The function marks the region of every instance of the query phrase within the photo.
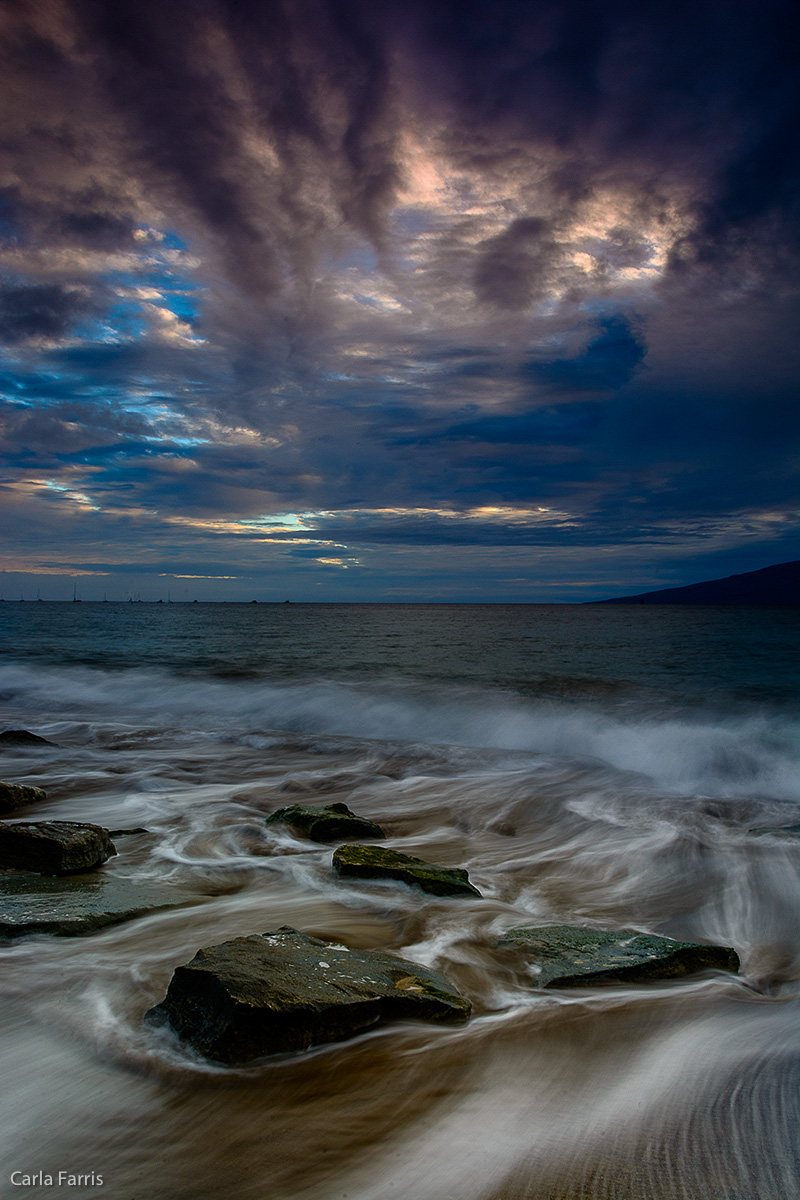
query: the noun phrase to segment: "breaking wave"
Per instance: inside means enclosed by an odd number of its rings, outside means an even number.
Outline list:
[[[158,729],[199,728],[221,736],[251,736],[267,731],[454,745],[600,761],[612,767],[647,775],[658,787],[675,792],[719,796],[767,796],[792,800],[800,796],[800,729],[789,717],[757,708],[731,713],[695,708],[648,709],[639,704],[606,706],[600,701],[563,702],[525,697],[504,690],[452,684],[410,682],[402,679],[350,682],[319,679],[275,683],[263,679],[231,680],[179,677],[165,670],[137,669],[111,671],[81,667],[36,667],[13,664],[5,670],[2,700],[17,721],[27,710],[56,729],[68,722],[115,720]]]

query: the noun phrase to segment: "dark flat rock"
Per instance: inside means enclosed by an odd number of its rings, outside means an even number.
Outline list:
[[[416,886],[428,893],[440,896],[468,895],[480,897],[481,893],[469,881],[467,871],[461,868],[445,868],[428,863],[421,859],[381,847],[353,845],[345,845],[338,848],[333,854],[333,868],[341,876],[365,879],[392,879]]]
[[[386,835],[377,823],[354,814],[344,803],[334,803],[323,806],[306,806],[295,804],[283,807],[272,813],[266,820],[267,824],[284,823],[296,832],[300,833],[317,842],[334,841],[346,838],[382,838]]]
[[[47,796],[43,788],[6,782],[0,782],[0,813],[12,812],[35,803],[45,802]]]
[[[117,853],[107,829],[91,823],[56,821],[0,823],[0,867],[18,869],[54,875],[84,872],[99,866]]]
[[[4,745],[17,746],[53,746],[57,744],[23,729],[13,729],[0,732],[0,746]]]
[[[568,925],[522,926],[507,930],[498,943],[499,948],[520,950],[529,959],[542,964],[537,986],[551,987],[591,986],[624,982],[645,982],[649,980],[680,977],[711,969],[738,972],[740,960],[733,949],[716,945],[679,941],[630,929],[614,930],[597,930]]]
[[[138,883],[97,872],[87,874],[52,877],[37,875],[11,874],[0,876],[0,936],[11,938],[32,934],[49,934],[61,936],[84,935],[106,926],[128,920],[159,909],[174,907],[186,902],[189,897],[173,888],[152,883]]]
[[[384,1021],[411,1018],[437,1022],[466,1021],[472,1008],[440,973],[381,951],[358,951],[330,944],[285,926],[273,932],[236,939],[199,951],[189,964],[176,968],[165,999],[146,1014],[147,1022],[167,1023],[182,1039],[207,1058],[228,1064],[238,1064],[275,1053],[302,1051],[314,1045],[343,1040]]]

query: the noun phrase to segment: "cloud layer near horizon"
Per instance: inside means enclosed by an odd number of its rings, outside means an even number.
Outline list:
[[[3,9],[0,340],[6,431],[5,501],[14,537],[8,569],[21,577],[96,575],[100,590],[171,577],[209,580],[212,595],[304,593],[321,598],[569,599],[721,575],[796,557],[797,246],[795,12],[792,3],[695,4],[452,2],[145,0],[22,0]]]

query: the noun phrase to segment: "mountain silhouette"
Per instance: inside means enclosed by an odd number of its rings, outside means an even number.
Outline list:
[[[753,571],[685,586],[664,589],[595,602],[605,604],[712,604],[789,605],[800,604],[800,561],[793,561]]]

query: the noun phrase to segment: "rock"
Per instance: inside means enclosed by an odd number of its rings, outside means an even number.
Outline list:
[[[176,968],[164,1000],[145,1015],[148,1022],[168,1025],[187,1043],[210,1060],[239,1065],[270,1054],[301,1051],[315,1045],[346,1039],[385,1020],[413,1018],[438,1022],[466,1021],[472,1008],[440,973],[381,951],[358,951],[334,945],[284,926],[276,931],[236,939],[198,951],[189,964]]]
[[[4,782],[0,782],[0,813],[12,812],[30,805],[30,804],[43,802],[48,797],[43,789],[32,786]]]
[[[142,884],[96,872],[91,874],[54,877],[38,875],[9,874],[0,877],[0,936],[10,938],[33,934],[48,934],[62,936],[84,935],[106,926],[128,920],[156,910],[176,906],[186,902],[189,897],[168,886],[150,883]]]
[[[47,739],[23,729],[14,729],[12,730],[6,730],[0,733],[0,745],[23,746],[37,746],[41,745],[52,746],[56,744]]]
[[[0,823],[0,867],[13,868],[53,875],[58,875],[88,871],[100,865],[117,852],[107,829],[94,824],[62,821]]]
[[[753,828],[748,831],[752,836],[763,836],[767,835],[778,836],[782,835],[793,836],[800,835],[800,824],[782,826]]]
[[[480,897],[481,893],[469,883],[467,870],[459,868],[446,868],[433,865],[421,859],[381,847],[345,845],[338,848],[333,854],[333,867],[340,876],[367,879],[393,879],[416,886],[431,894],[442,896],[467,895]]]
[[[296,804],[283,807],[272,813],[266,820],[266,824],[284,823],[296,832],[306,835],[312,840],[317,842],[341,840],[343,838],[382,838],[386,835],[380,826],[368,819],[357,816],[343,803],[335,803],[323,806],[304,806]]]
[[[498,942],[498,948],[519,949],[528,958],[542,964],[537,986],[544,987],[590,986],[622,982],[643,982],[654,979],[679,977],[710,969],[739,971],[739,960],[734,950],[716,945],[679,941],[629,929],[615,930],[598,930],[568,925],[518,927],[508,930]]]

